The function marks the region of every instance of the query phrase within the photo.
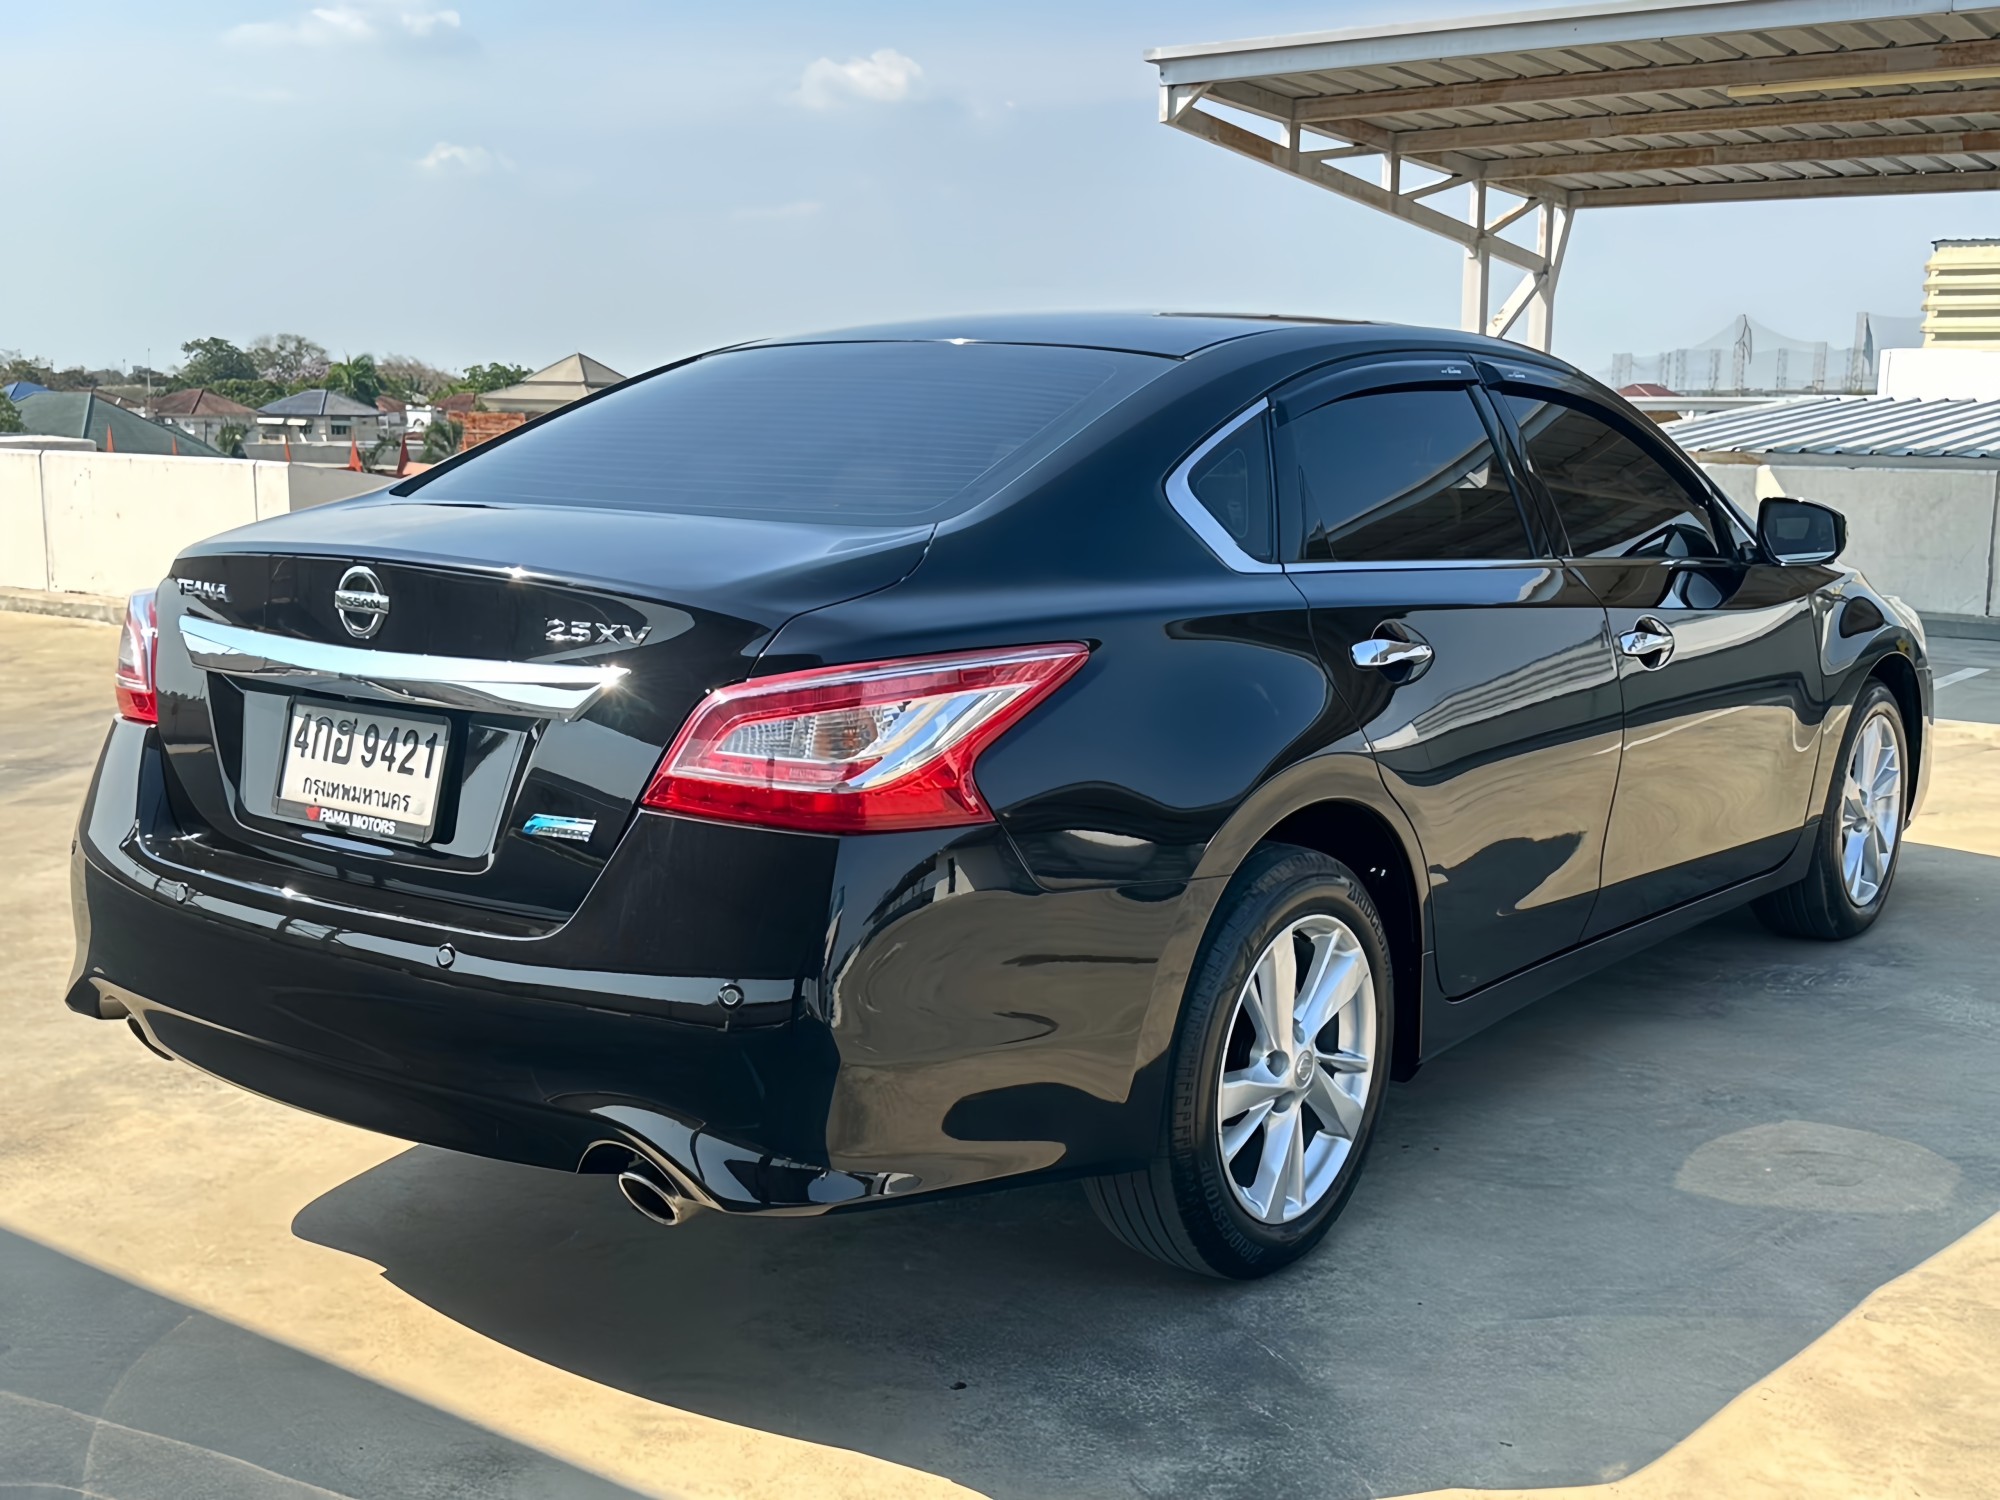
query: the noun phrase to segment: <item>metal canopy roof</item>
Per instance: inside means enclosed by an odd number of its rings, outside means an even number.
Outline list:
[[[1468,250],[1466,326],[1501,332],[1533,301],[1530,341],[1546,347],[1547,319],[1572,212],[1583,208],[2000,188],[2000,7],[1949,0],[1638,0],[1478,19],[1155,49],[1163,122],[1460,241]],[[1485,262],[1496,257],[1530,272],[1528,283],[1488,326]],[[1439,211],[1424,200],[1465,185],[1475,205],[1464,220]],[[1218,104],[1279,124],[1277,140],[1211,112]],[[1535,250],[1498,237],[1500,229],[1536,213]],[[1484,202],[1488,187],[1525,200],[1522,208],[1492,216]],[[1378,182],[1342,167],[1365,157],[1383,162]],[[1433,179],[1412,187],[1403,180],[1406,166]]]
[[[1787,400],[1750,408],[1689,418],[1665,425],[1662,430],[1690,453],[1790,454],[1799,456],[1917,460],[1982,460],[1985,468],[2000,458],[2000,401],[1863,397],[1824,397]]]

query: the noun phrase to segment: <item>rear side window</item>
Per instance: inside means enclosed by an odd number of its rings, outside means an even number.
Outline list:
[[[1485,424],[1468,393],[1462,389],[1381,391],[1353,396],[1313,410],[1277,428],[1281,479],[1298,529],[1288,549],[1288,560],[1370,562],[1525,558],[1533,555],[1522,516]]]
[[[1233,429],[1190,468],[1186,477],[1189,490],[1239,549],[1253,559],[1272,561],[1273,502],[1269,456],[1268,418],[1261,413]]]
[[[1667,557],[1720,555],[1707,505],[1638,444],[1592,414],[1559,402],[1516,395],[1507,398],[1520,430],[1530,466],[1548,490],[1569,536],[1571,554],[1580,557]]]
[[[1068,347],[888,342],[778,346],[717,353],[620,388],[399,492],[430,499],[602,507],[859,525],[894,525],[937,521],[974,505],[1173,363],[1147,356]]]

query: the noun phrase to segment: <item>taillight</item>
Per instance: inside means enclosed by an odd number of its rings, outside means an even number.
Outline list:
[[[158,721],[158,703],[156,681],[157,635],[156,597],[153,589],[132,593],[128,601],[115,674],[117,711],[122,718],[155,725]]]
[[[987,821],[991,816],[972,779],[973,763],[983,750],[1065,681],[1089,657],[1086,645],[1063,643],[991,652],[966,652],[779,674],[717,689],[699,704],[667,753],[641,802],[649,809],[803,831],[853,833],[949,826]]]

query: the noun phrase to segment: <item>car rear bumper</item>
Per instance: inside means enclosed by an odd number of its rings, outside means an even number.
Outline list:
[[[790,1158],[767,1143],[817,1132],[810,1102],[827,1098],[836,1062],[824,1030],[803,1024],[721,1029],[517,993],[417,971],[418,954],[299,952],[295,938],[240,922],[222,897],[144,889],[100,866],[80,847],[74,875],[82,954],[67,1003],[84,1014],[129,1019],[153,1048],[250,1091],[322,1115],[412,1141],[563,1170],[584,1170],[594,1148],[619,1147],[657,1167],[687,1197],[706,1206],[741,1211],[811,1212],[894,1190],[893,1175],[861,1176]],[[796,1102],[796,1118],[744,1118],[746,1100]],[[709,1122],[737,1120],[742,1140]],[[615,1151],[602,1159],[607,1171],[627,1159]]]
[[[84,1015],[129,1021],[152,1048],[268,1098],[403,1139],[563,1170],[617,1170],[639,1157],[691,1202],[731,1211],[795,1214],[1039,1172],[1109,1169],[1149,1148],[1158,1099],[1138,1076],[1159,943],[1184,920],[1178,902],[1105,891],[1039,892],[996,829],[962,830],[931,845],[889,835],[840,842],[683,824],[678,834],[736,838],[733,858],[706,844],[693,871],[669,843],[680,820],[640,816],[577,917],[544,938],[504,937],[340,907],[290,888],[219,876],[212,853],[176,844],[158,743],[142,726],[120,722],[110,734],[80,825],[71,868],[78,947],[66,1003]],[[705,901],[716,908],[680,939],[665,912]],[[747,913],[730,925],[718,914],[733,903]]]

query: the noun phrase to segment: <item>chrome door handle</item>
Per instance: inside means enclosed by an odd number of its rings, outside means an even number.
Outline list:
[[[1355,643],[1351,648],[1351,657],[1357,667],[1384,669],[1405,666],[1420,668],[1429,664],[1435,656],[1433,648],[1425,642],[1374,637]]]
[[[1634,628],[1617,636],[1617,644],[1622,654],[1637,659],[1647,670],[1655,670],[1665,665],[1672,655],[1675,643],[1674,636],[1664,623],[1652,617],[1643,617],[1634,623]]]

